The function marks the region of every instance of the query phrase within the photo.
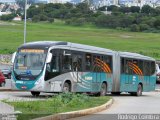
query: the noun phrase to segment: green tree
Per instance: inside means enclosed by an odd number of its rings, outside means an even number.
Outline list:
[[[73,4],[68,2],[63,5],[68,9],[72,9],[73,8]]]
[[[160,15],[160,6],[155,8],[155,13],[156,15]]]
[[[101,6],[103,7],[99,7],[98,10],[101,11],[106,11],[107,6]]]
[[[43,11],[44,10],[39,7],[33,6],[31,6],[27,11],[27,18],[31,18],[36,15],[41,14]]]
[[[145,24],[140,24],[139,27],[140,27],[140,31],[144,31],[149,29],[151,27],[149,25]]]
[[[130,26],[130,30],[133,32],[139,32],[140,31],[140,27],[136,24],[134,24]]]
[[[140,7],[138,6],[131,6],[130,8],[130,12],[135,13],[139,13],[140,11]]]
[[[118,18],[117,20],[117,17],[113,15],[100,15],[100,17],[99,15],[95,21],[95,24],[100,27],[114,28],[118,27],[119,25],[120,27],[120,22]]]
[[[2,15],[0,18],[1,20],[5,21],[9,21],[13,20],[13,18],[17,15],[15,14],[11,14],[7,15]]]
[[[148,5],[144,5],[141,10],[142,13],[150,14],[152,10],[152,9],[153,8]]]
[[[118,11],[120,9],[117,7],[118,6],[112,5],[107,7],[107,11]]]
[[[38,15],[34,15],[32,19],[33,22],[39,22],[40,20],[40,16]]]
[[[154,27],[160,30],[160,15],[154,22]]]
[[[121,27],[126,28],[133,24],[134,18],[133,16],[129,15],[122,15],[117,18],[119,22],[119,26],[116,27]]]
[[[85,14],[90,12],[89,5],[85,3],[80,3],[76,5],[76,7],[79,11],[80,12],[84,13]]]
[[[128,7],[120,7],[119,10],[120,12],[125,13],[129,13],[130,12],[130,8]]]

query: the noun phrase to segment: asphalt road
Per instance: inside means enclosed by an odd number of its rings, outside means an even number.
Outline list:
[[[10,90],[11,86],[11,80],[10,79],[6,79],[6,81],[5,88],[9,88]]]
[[[11,92],[0,92],[0,100],[5,100],[3,99],[10,101],[31,101],[40,100],[44,100],[50,97],[53,97],[55,95],[52,93],[41,93],[39,97],[36,97],[32,96],[30,92],[26,92],[22,91],[18,92],[14,92],[10,91]]]
[[[0,63],[0,69],[9,69],[11,67],[9,65],[5,65]]]
[[[118,96],[114,96],[109,94],[109,96],[112,96],[114,100],[114,102],[112,106],[108,109],[98,113],[82,117],[74,118],[69,120],[116,120],[116,117],[118,119],[118,115],[121,114],[159,114],[160,116],[160,103],[159,105],[160,99],[160,92],[144,92],[142,97],[130,96],[129,94],[125,93],[122,94]],[[0,100],[5,99],[9,100],[10,101],[29,101],[40,100],[44,100],[50,97],[53,97],[54,95],[55,94],[46,93],[42,93],[41,96],[37,97],[33,97],[30,93],[31,92],[0,92]],[[147,120],[146,118],[145,120]]]
[[[133,115],[137,116],[137,120],[139,116],[140,115],[144,114],[146,115],[159,114],[159,118],[160,116],[160,92],[147,92],[142,94],[144,95],[140,97],[132,96],[128,95],[130,94],[123,94],[119,96],[112,96],[114,100],[114,104],[108,109],[104,111],[91,115],[87,115],[87,116],[70,119],[71,120],[116,120],[121,119],[117,116],[124,115]],[[145,120],[147,120],[146,118]]]
[[[71,120],[116,120],[114,117],[113,119],[111,118],[107,119],[110,114],[115,115],[117,115],[117,120],[119,114],[160,114],[160,92],[144,92],[142,97],[130,96],[129,94],[123,93],[123,94],[119,96],[115,96],[109,95],[113,97],[114,101],[114,103],[109,109],[95,114],[82,117],[70,119]],[[47,93],[43,93],[39,96],[41,97],[34,97],[29,93],[31,92],[0,92],[0,100],[5,99],[12,100],[10,101],[15,101],[19,100],[22,101],[39,100],[43,100],[49,97],[54,96],[54,94]],[[10,88],[11,84],[11,81],[8,79],[6,79],[6,84],[5,88]],[[157,84],[156,89],[160,89],[160,84]]]

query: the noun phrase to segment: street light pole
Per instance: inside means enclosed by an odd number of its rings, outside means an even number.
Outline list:
[[[25,12],[24,25],[24,45],[26,42],[26,22],[27,10],[27,0],[25,0]]]

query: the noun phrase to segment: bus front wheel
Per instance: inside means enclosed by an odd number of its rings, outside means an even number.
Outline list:
[[[31,93],[32,95],[37,97],[38,96],[40,95],[40,92],[31,91]]]
[[[63,88],[63,92],[66,93],[71,92],[71,87],[69,83],[67,82],[65,82]]]

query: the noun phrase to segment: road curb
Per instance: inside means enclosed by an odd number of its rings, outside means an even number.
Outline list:
[[[111,98],[108,102],[100,106],[95,107],[87,109],[76,111],[69,112],[56,114],[57,115],[52,115],[44,117],[33,119],[34,120],[63,120],[72,118],[79,117],[95,113],[108,109],[113,103],[115,101],[112,99]]]
[[[18,90],[14,90],[7,88],[3,88],[5,89],[1,88],[0,87],[0,92],[24,92],[22,91]]]
[[[5,91],[13,91],[11,89],[7,89],[6,87],[6,89],[0,88],[0,92]]]

